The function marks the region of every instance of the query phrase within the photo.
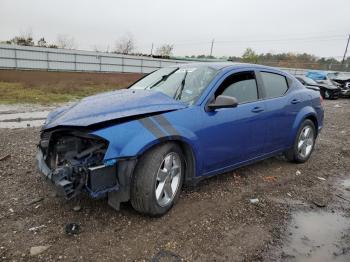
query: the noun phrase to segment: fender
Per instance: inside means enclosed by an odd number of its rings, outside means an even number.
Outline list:
[[[297,134],[299,127],[304,120],[310,116],[315,117],[316,120],[317,118],[317,114],[315,110],[312,106],[305,106],[299,111],[294,121],[291,131],[289,139],[289,143],[291,146],[294,142],[295,137]],[[318,132],[317,130],[315,131]],[[317,127],[315,128],[317,129]]]
[[[178,125],[174,125],[163,115],[156,115],[143,118],[104,128],[90,134],[92,134],[104,138],[109,142],[109,146],[104,158],[105,162],[111,159],[138,157],[152,147],[165,141],[180,141],[190,147],[194,158],[195,166],[195,171],[199,170],[197,166],[199,157],[196,153],[197,151],[197,144],[198,138],[193,132]]]

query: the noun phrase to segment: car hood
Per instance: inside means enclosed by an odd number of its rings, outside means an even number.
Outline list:
[[[122,119],[123,118],[147,114],[181,109],[187,107],[187,105],[179,101],[177,101],[160,92],[147,90],[138,90],[125,89],[121,90],[115,91],[100,94],[84,98],[79,102],[72,105],[59,108],[49,114],[42,130],[53,128],[59,126],[88,126],[112,120]]]
[[[319,82],[318,81],[317,86],[322,87],[329,89],[339,89],[339,87],[335,85],[330,81],[322,81],[324,82]]]
[[[350,76],[340,76],[332,78],[332,80],[347,81],[349,81],[350,80]]]

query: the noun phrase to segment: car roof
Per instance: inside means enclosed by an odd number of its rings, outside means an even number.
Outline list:
[[[204,66],[213,68],[217,70],[226,69],[235,69],[251,67],[265,69],[272,69],[276,70],[276,68],[255,64],[244,63],[228,62],[198,62],[194,63],[189,63],[172,65],[171,67],[189,68],[194,67],[200,67]]]

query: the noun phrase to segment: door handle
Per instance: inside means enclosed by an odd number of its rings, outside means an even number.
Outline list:
[[[293,99],[292,101],[291,99],[291,104],[297,104],[301,102],[299,99]]]
[[[251,111],[255,113],[258,113],[264,111],[264,108],[260,107],[254,107]]]

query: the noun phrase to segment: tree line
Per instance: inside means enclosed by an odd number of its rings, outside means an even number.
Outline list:
[[[12,38],[4,41],[0,41],[0,43],[20,45],[21,46],[43,47],[52,48],[75,49],[79,48],[78,47],[74,37],[64,34],[58,35],[55,42],[51,43],[47,42],[44,37],[40,37],[36,42],[33,37],[31,32],[26,32]],[[121,54],[140,55],[149,55],[149,54],[138,53],[136,47],[134,37],[130,34],[126,34],[117,40],[116,40],[114,48],[111,50],[100,50],[95,46],[93,49],[100,52],[108,52]],[[150,54],[151,56],[156,57],[169,58],[173,55],[173,51],[174,45],[170,44],[164,44],[157,47],[154,52]]]
[[[313,69],[324,70],[339,71],[350,71],[350,57],[347,57],[343,64],[335,58],[331,57],[328,58],[322,57],[321,58],[311,54],[303,53],[280,53],[276,54],[268,53],[258,53],[251,48],[247,48],[241,56],[227,56],[217,57],[208,55],[186,56],[186,58],[191,59],[218,59],[231,61],[236,62],[242,62],[247,63],[260,64],[277,67],[287,67],[292,68]]]

